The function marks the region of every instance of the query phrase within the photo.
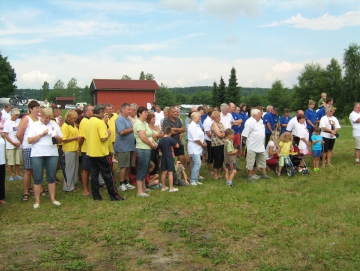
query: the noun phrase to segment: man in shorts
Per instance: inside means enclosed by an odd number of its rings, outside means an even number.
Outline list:
[[[353,128],[353,136],[355,144],[355,152],[354,150],[355,158],[355,163],[358,165],[360,165],[360,160],[359,162],[360,154],[360,103],[355,103],[353,111],[350,115],[349,118]]]
[[[114,145],[114,150],[117,155],[118,165],[120,169],[120,190],[125,191],[129,189],[136,189],[128,181],[129,177],[129,173],[130,167],[135,167],[135,161],[134,157],[135,147],[135,139],[133,131],[133,124],[129,118],[131,111],[130,104],[126,103],[123,103],[120,108],[121,113],[116,120],[115,125],[116,137]]]

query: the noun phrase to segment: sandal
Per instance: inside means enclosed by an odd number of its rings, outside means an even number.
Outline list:
[[[28,191],[29,194],[32,195],[34,194],[33,188],[29,188]]]
[[[24,194],[22,197],[22,201],[25,202],[29,201],[29,194]]]
[[[40,194],[42,196],[46,196],[48,192],[48,190],[47,189],[43,189]]]

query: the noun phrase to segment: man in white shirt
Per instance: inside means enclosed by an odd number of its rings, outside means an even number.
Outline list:
[[[231,128],[232,125],[234,121],[233,117],[231,113],[229,113],[229,105],[225,103],[224,103],[220,105],[221,114],[220,115],[221,119],[221,123],[224,125],[225,129],[230,128]]]
[[[7,104],[1,112],[2,113],[2,117],[1,118],[5,121],[6,121],[11,118],[11,114],[10,111],[12,110],[12,106],[8,104]]]
[[[212,108],[209,108],[207,113],[208,115],[206,119],[204,120],[203,127],[205,135],[205,141],[207,145],[207,151],[208,155],[207,159],[208,169],[208,173],[211,175],[213,175],[212,169],[213,159],[211,149],[211,128],[213,123],[213,119],[211,117],[213,110]]]
[[[245,122],[245,126],[242,135],[247,146],[246,167],[248,171],[248,182],[252,183],[256,182],[256,179],[259,179],[260,176],[255,176],[253,168],[256,159],[257,167],[262,169],[262,179],[271,179],[266,173],[266,159],[264,143],[265,137],[265,128],[263,122],[261,118],[261,111],[257,109],[251,109],[251,117]]]
[[[292,118],[289,122],[286,128],[286,130],[292,133],[293,137],[294,146],[295,145],[299,145],[300,138],[299,138],[297,130],[298,124],[297,116],[302,115],[304,115],[304,111],[302,110],[298,110],[295,117]]]
[[[360,103],[355,103],[353,111],[350,115],[349,118],[353,128],[353,135],[355,143],[355,152],[354,150],[355,158],[355,163],[358,165],[360,165],[359,156],[360,158]]]
[[[155,126],[157,126],[161,129],[160,123],[163,118],[164,118],[164,114],[159,105],[156,105],[154,114],[155,116]]]

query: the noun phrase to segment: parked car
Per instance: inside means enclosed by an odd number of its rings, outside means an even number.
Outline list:
[[[74,104],[66,104],[65,107],[65,109],[70,110],[70,109],[74,109],[75,111],[76,107]]]

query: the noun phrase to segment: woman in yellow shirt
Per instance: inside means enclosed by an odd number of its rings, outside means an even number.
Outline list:
[[[75,186],[77,179],[77,175],[79,164],[79,150],[78,143],[79,131],[75,124],[76,119],[77,121],[78,115],[75,110],[69,110],[66,114],[64,123],[61,127],[61,131],[63,135],[63,145],[62,149],[64,153],[65,157],[65,163],[66,165],[65,170],[67,182],[65,180],[63,186],[63,190],[67,192],[75,191]]]

